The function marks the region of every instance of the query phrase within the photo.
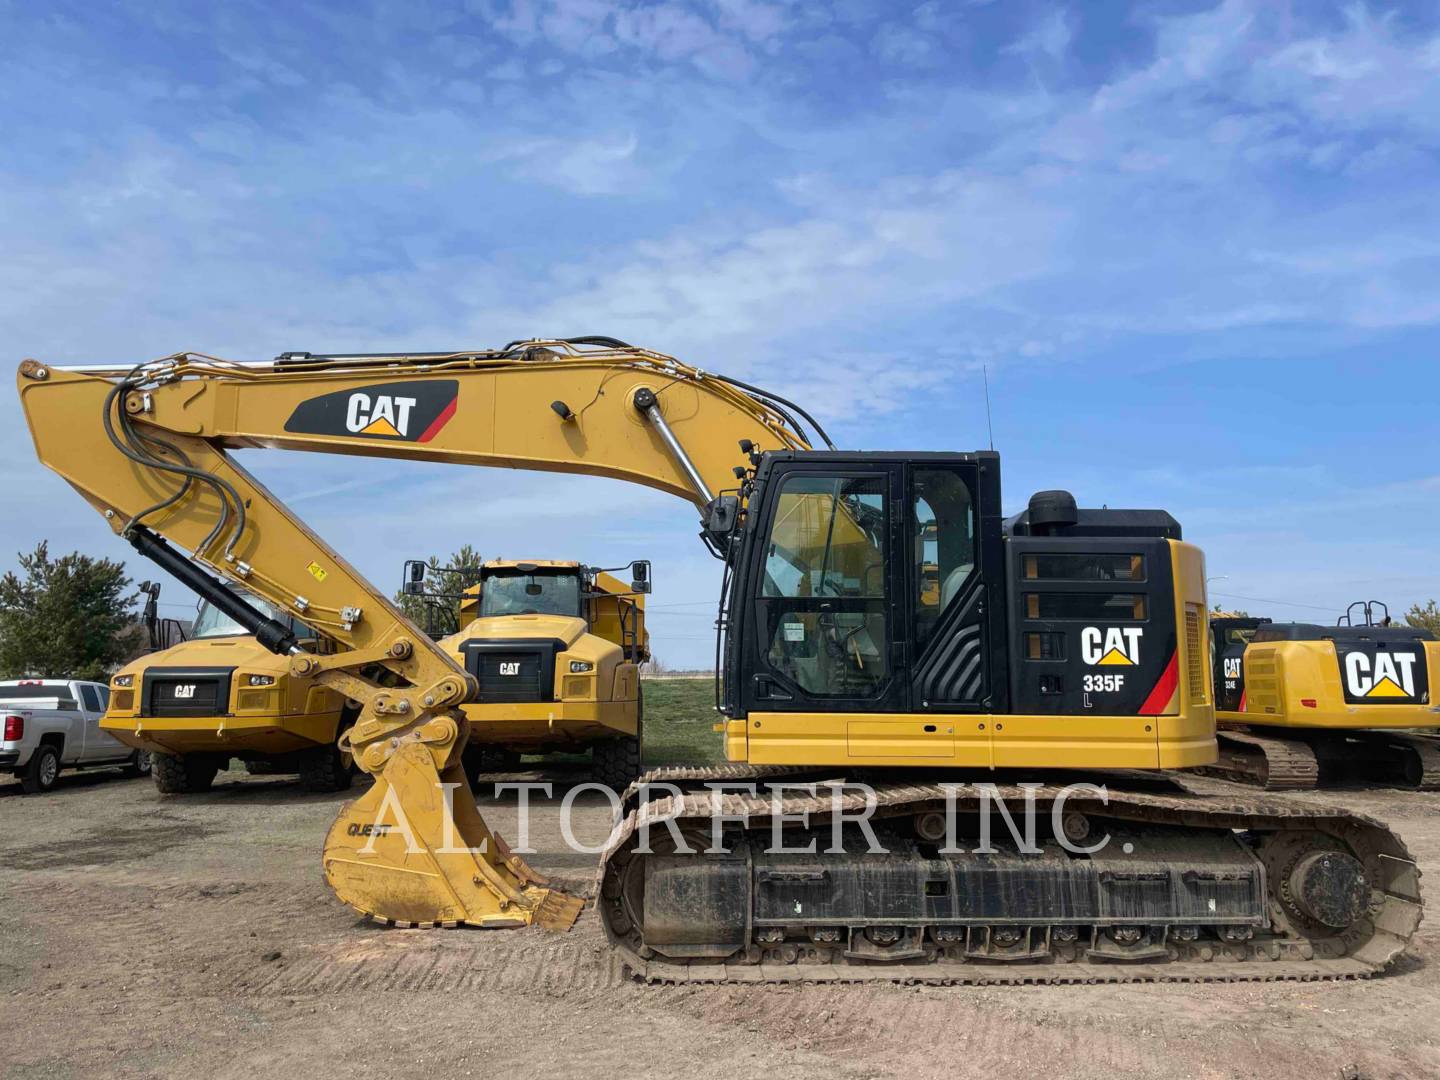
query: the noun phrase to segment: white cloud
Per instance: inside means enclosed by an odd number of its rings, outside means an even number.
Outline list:
[[[1012,44],[1005,47],[1004,52],[1031,56],[1038,55],[1047,57],[1051,60],[1060,60],[1068,50],[1072,37],[1070,17],[1064,9],[1057,8],[1048,12]]]
[[[488,155],[494,160],[518,162],[520,175],[575,194],[588,196],[614,194],[643,181],[643,169],[635,157],[640,141],[634,133],[625,133],[609,138],[574,140],[551,137],[533,138],[498,148]]]
[[[880,31],[877,9],[719,0],[707,4],[513,3],[494,25],[411,5],[326,20],[335,56],[317,57],[296,19],[250,27],[230,8],[148,13],[152,31],[228,42],[206,65],[135,62],[109,42],[97,67],[85,25],[55,23],[49,50],[20,43],[3,100],[14,131],[0,178],[0,319],[15,352],[57,361],[139,359],[186,346],[253,359],[291,346],[323,349],[482,346],[529,334],[607,332],[767,384],[812,406],[841,441],[909,442],[916,416],[975,388],[974,364],[1047,370],[1125,354],[1131,366],[1241,347],[1257,362],[1440,323],[1434,150],[1440,133],[1440,41],[1409,21],[1356,5],[1335,21],[1253,0],[1232,0],[1192,15],[1135,15],[1154,47],[1095,76],[1067,62],[1084,8],[1050,9],[1012,43],[1040,70],[1065,76],[1016,87],[955,62],[921,71],[919,47],[954,31],[944,4],[885,13],[900,29]],[[0,551],[28,546],[36,520],[67,546],[100,545],[104,535],[66,488],[35,468],[12,401],[0,394],[0,453],[13,464],[14,513],[0,533]],[[558,508],[581,494],[564,486],[548,502],[468,472],[425,489],[444,529],[418,539],[437,549],[471,539],[491,498],[509,520],[536,515],[544,529],[505,535],[506,547],[572,538]],[[309,462],[276,468],[305,506],[342,532],[377,480]],[[1375,538],[1347,522],[1344,540],[1302,536],[1282,519],[1319,509],[1279,498],[1262,531],[1295,551],[1395,562],[1415,532]],[[687,552],[693,527],[626,503],[621,521],[609,494],[580,506],[572,540],[633,541],[635,520],[673,523]],[[1157,496],[1223,539],[1226,502],[1154,479]],[[417,541],[392,522],[366,567],[383,577],[396,550]],[[1393,490],[1374,505],[1386,521],[1417,511],[1419,496]],[[65,115],[18,127],[47,86]],[[858,41],[911,64],[881,79]],[[1276,488],[1248,474],[1237,481],[1236,502]],[[1219,558],[1267,559],[1221,539]],[[964,35],[999,10],[964,12]]]

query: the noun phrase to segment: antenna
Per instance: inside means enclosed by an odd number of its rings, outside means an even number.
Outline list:
[[[982,376],[984,380],[984,386],[987,420],[987,426],[989,437],[989,450],[994,451],[993,427],[993,423],[991,415],[991,407],[988,383],[988,366],[982,361]]]

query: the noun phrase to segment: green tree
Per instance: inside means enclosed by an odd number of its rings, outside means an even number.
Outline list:
[[[20,573],[6,572],[0,580],[0,677],[68,678],[104,681],[113,669],[135,653],[141,631],[135,624],[131,586],[122,563],[88,557],[77,552],[52,560],[46,542],[41,541],[32,553],[19,555]]]
[[[1426,629],[1440,638],[1440,607],[1435,599],[1431,599],[1424,605],[1414,603],[1405,616],[1406,622],[1409,626]]]
[[[483,556],[471,545],[465,544],[445,561],[433,555],[426,560],[429,570],[424,580],[424,591],[420,596],[399,592],[393,600],[404,614],[428,633],[442,635],[458,631],[458,601],[455,596],[478,579],[478,572],[484,561]],[[439,572],[446,569],[463,572],[459,573]]]

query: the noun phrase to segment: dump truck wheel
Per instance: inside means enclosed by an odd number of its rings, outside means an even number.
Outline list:
[[[619,792],[639,777],[641,770],[640,739],[635,736],[626,736],[595,744],[592,753],[592,772],[596,780]]]
[[[210,790],[220,769],[220,761],[209,755],[173,755],[156,753],[152,755],[152,775],[158,791],[163,794],[190,794]]]
[[[472,791],[478,791],[476,779],[478,774],[483,771],[483,749],[473,741],[468,743],[462,752],[461,761],[463,771]]]
[[[496,746],[487,746],[483,748],[481,760],[482,765],[481,772],[514,772],[520,767],[522,754],[518,751]]]
[[[55,746],[43,743],[34,753],[26,767],[19,775],[22,789],[26,794],[44,793],[53,789],[57,781],[60,769],[60,759],[59,752]]]
[[[352,785],[356,774],[360,771],[351,753],[340,748],[338,741],[341,735],[352,727],[358,715],[358,711],[347,708],[341,712],[336,732],[336,741],[300,754],[299,776],[302,784],[308,791],[330,793],[348,790]]]
[[[336,792],[349,789],[352,785],[353,775],[349,755],[343,754],[335,743],[310,750],[304,755],[299,773],[301,782],[307,790],[315,792]]]
[[[622,792],[626,787],[640,776],[643,768],[643,744],[644,704],[642,687],[637,696],[637,734],[595,744],[592,753],[592,773],[596,779],[618,792]]]

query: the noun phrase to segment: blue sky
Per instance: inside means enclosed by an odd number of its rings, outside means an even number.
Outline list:
[[[1068,486],[1087,504],[1167,507],[1206,550],[1217,602],[1325,622],[1362,595],[1402,606],[1440,593],[1440,365],[1440,11],[1434,4],[1122,3],[531,2],[272,4],[0,2],[0,327],[13,359],[136,361],[185,348],[260,359],[280,351],[478,347],[530,336],[610,334],[772,386],[808,404],[844,446],[971,450],[987,444],[981,367],[988,370],[1009,511],[1037,488]],[[688,504],[604,480],[399,465],[245,451],[241,458],[376,580],[393,588],[401,559],[473,543],[490,555],[656,560],[656,653],[673,666],[706,663],[717,568],[698,545]],[[3,396],[0,437],[12,495],[0,520],[0,565],[45,535],[59,548],[129,553],[66,485],[34,465],[14,398]]]

